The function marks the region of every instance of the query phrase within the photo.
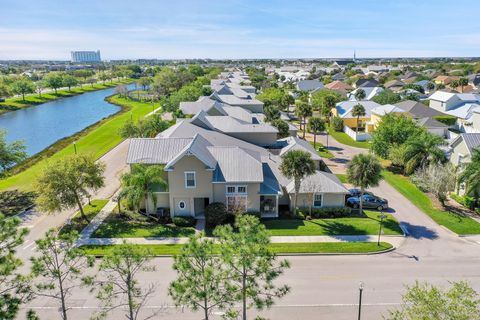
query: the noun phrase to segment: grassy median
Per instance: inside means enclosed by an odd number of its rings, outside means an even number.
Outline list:
[[[371,253],[384,251],[392,248],[391,244],[382,241],[378,247],[377,242],[326,242],[322,243],[276,243],[270,244],[271,251],[277,254],[339,254],[362,253]],[[170,244],[166,245],[138,245],[150,249],[152,254],[157,256],[164,255],[175,255],[179,253],[183,245],[179,244]],[[84,252],[89,255],[102,256],[111,253],[115,245],[90,245],[81,247]]]
[[[444,226],[454,232],[460,235],[476,234],[480,234],[480,223],[469,217],[438,209],[433,207],[432,202],[429,197],[415,186],[407,177],[384,170],[383,173],[384,180],[395,188],[399,192],[437,223]]]
[[[104,121],[101,121],[99,125],[94,126],[81,135],[76,142],[77,150],[79,154],[86,154],[93,155],[96,159],[109,151],[123,140],[119,134],[119,129],[130,119],[137,120],[144,117],[147,114],[152,111],[153,104],[146,102],[139,102],[116,96],[112,96],[106,100],[110,102],[124,107],[122,111]],[[74,150],[73,145],[68,145],[50,156],[42,159],[27,169],[15,175],[9,177],[0,181],[0,190],[12,189],[29,190],[33,190],[33,186],[34,182],[48,161],[54,161],[65,157],[74,154]],[[154,107],[159,107],[157,103]]]

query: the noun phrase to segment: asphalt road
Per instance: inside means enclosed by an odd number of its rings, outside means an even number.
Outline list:
[[[291,293],[277,302],[270,310],[260,312],[252,311],[251,317],[258,314],[273,319],[356,319],[358,307],[358,284],[363,281],[365,287],[363,296],[362,319],[381,319],[382,314],[386,315],[389,309],[397,307],[401,301],[401,296],[405,285],[413,284],[417,280],[443,285],[455,280],[467,280],[475,289],[480,290],[480,244],[467,238],[460,238],[435,223],[388,184],[383,181],[378,188],[372,188],[373,192],[388,199],[393,209],[389,210],[406,228],[409,234],[402,245],[393,252],[379,255],[341,256],[292,256],[287,258],[291,263],[291,267],[277,282],[291,285]],[[156,267],[155,272],[145,272],[140,275],[140,284],[145,285],[153,283],[158,287],[155,293],[148,301],[143,316],[158,312],[154,319],[202,319],[201,314],[175,308],[166,293],[168,283],[174,279],[175,275],[171,268],[172,260],[168,258],[157,258],[152,262]],[[90,291],[85,288],[78,288],[71,299],[70,319],[88,319],[100,306]],[[126,152],[126,146],[120,146],[117,150],[106,156],[109,162],[107,178],[112,185],[99,193],[105,197],[112,194],[118,186],[118,173],[125,168],[123,156]],[[57,306],[54,301],[46,298],[40,298],[25,306],[24,310],[32,308],[38,312],[42,319],[60,319]],[[334,162],[339,165],[332,167],[334,172],[341,172],[352,154],[366,151],[341,145],[330,138],[330,144],[334,143]],[[35,219],[30,237],[39,237],[54,223],[59,224],[68,216],[67,212],[57,216],[42,217],[39,222]],[[31,255],[33,247],[28,241],[19,252],[25,251],[24,256]],[[109,319],[124,318],[124,310],[117,310],[110,315]]]

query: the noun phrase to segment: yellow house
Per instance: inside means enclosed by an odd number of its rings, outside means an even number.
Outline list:
[[[365,100],[363,101],[344,101],[337,104],[335,108],[332,109],[332,113],[333,115],[342,119],[345,127],[355,130],[357,127],[363,131],[368,132],[369,127],[368,125],[371,121],[372,110],[376,108],[382,106],[374,101]],[[353,115],[353,111],[354,107],[359,104],[362,105],[365,111],[365,115],[358,118]]]

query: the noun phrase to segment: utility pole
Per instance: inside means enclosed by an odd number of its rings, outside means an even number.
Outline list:
[[[361,320],[361,311],[362,299],[362,295],[364,287],[364,286],[363,282],[360,282],[359,287],[359,299],[358,316],[358,320]]]

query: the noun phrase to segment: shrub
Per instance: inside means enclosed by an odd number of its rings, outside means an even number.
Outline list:
[[[338,117],[333,117],[332,120],[332,126],[335,131],[339,132],[343,131],[344,124],[342,119]]]
[[[312,208],[311,213],[311,217],[315,219],[336,218],[346,217],[351,215],[351,208],[347,207],[326,207],[322,208]],[[308,215],[310,212],[310,210],[306,208],[302,212]]]
[[[194,227],[196,224],[196,220],[194,217],[190,217],[186,216],[188,217],[175,217],[173,218],[173,222],[176,226],[181,227]]]
[[[446,125],[451,126],[455,125],[457,118],[453,116],[447,115],[443,115],[439,116],[433,116],[433,120],[434,119]]]
[[[224,224],[227,221],[228,217],[228,213],[226,209],[224,204],[219,202],[215,202],[210,204],[206,207],[205,213],[206,225],[209,227],[214,227],[218,225]]]
[[[248,212],[244,212],[243,215],[247,215],[257,217],[255,218],[261,219],[261,213],[257,211],[250,211]]]
[[[474,209],[475,204],[475,200],[473,197],[467,196],[461,196],[451,192],[450,197],[458,203],[472,210]]]

